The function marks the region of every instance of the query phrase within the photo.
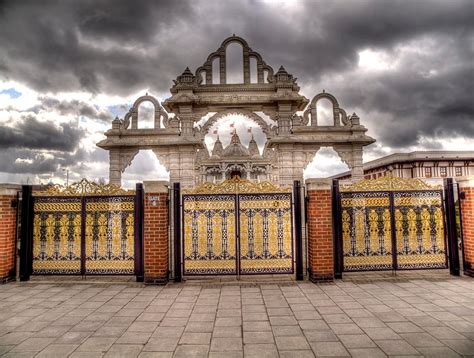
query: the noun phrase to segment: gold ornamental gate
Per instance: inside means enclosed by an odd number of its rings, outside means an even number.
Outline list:
[[[339,254],[342,255],[342,271],[390,270],[447,268],[447,255],[444,223],[443,200],[442,190],[432,187],[418,179],[403,179],[389,175],[381,178],[363,180],[352,185],[340,188],[338,223],[340,227],[342,246]]]
[[[45,191],[33,193],[32,267],[32,274],[132,274],[136,273],[135,264],[135,228],[136,220],[135,213],[136,197],[135,192],[123,190],[114,186],[91,183],[84,179],[80,182],[65,188],[54,186]]]
[[[206,183],[196,189],[185,192],[182,198],[183,210],[183,231],[184,247],[183,258],[185,275],[242,274],[293,273],[292,197],[291,189],[282,189],[268,182],[255,183],[235,177],[218,184]]]

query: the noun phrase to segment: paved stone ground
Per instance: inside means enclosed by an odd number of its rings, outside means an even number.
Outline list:
[[[383,357],[387,356],[416,356],[439,357],[474,356],[474,279],[445,277],[430,279],[429,274],[418,280],[412,272],[411,277],[381,280],[363,276],[349,276],[349,279],[332,284],[315,285],[307,282],[252,282],[209,283],[197,281],[163,287],[145,286],[131,282],[91,283],[50,282],[11,283],[0,286],[0,356],[5,357],[199,357],[302,357],[325,356]]]

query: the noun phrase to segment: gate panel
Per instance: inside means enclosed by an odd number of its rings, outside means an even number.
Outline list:
[[[292,227],[292,201],[291,193],[282,193],[270,194],[242,194],[238,195],[239,211],[240,239],[240,274],[293,273],[293,250]]]
[[[34,202],[33,235],[33,274],[80,274],[81,268],[81,198],[49,197],[35,197]]]
[[[397,244],[397,265],[399,269],[442,268],[447,268],[447,260],[445,242],[443,210],[442,209],[442,196],[441,192],[437,190],[431,191],[416,191],[394,192],[395,220],[395,228]]]
[[[345,192],[341,194],[343,253],[343,259],[344,271],[383,270],[392,269],[393,263],[393,254],[391,232],[390,198],[388,192]]]
[[[184,223],[183,227],[184,239],[184,275],[215,274],[236,274],[236,248],[235,195],[183,195],[183,219]]]
[[[106,197],[89,197],[85,198],[85,270],[87,274],[134,274],[134,196],[108,196]]]

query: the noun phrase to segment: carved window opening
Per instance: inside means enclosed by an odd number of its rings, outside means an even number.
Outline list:
[[[216,57],[212,62],[212,84],[220,84],[220,62],[219,58]]]
[[[258,68],[257,59],[253,57],[250,57],[250,82],[253,83],[258,83]]]
[[[226,49],[226,84],[239,84],[244,83],[244,77],[243,54],[243,49],[241,44],[233,42],[228,45]]]
[[[155,128],[154,117],[155,109],[153,103],[150,101],[145,101],[139,104],[137,111],[137,128],[140,129],[146,129]]]
[[[236,178],[241,178],[242,175],[240,174],[242,174],[241,171],[237,170],[232,170],[230,174],[230,178],[233,178],[238,177]]]
[[[263,77],[264,83],[270,83],[268,82],[268,78],[269,72],[267,70],[264,70],[263,73]]]
[[[317,122],[318,126],[334,126],[333,104],[329,99],[325,98],[321,98],[316,102],[317,116]]]

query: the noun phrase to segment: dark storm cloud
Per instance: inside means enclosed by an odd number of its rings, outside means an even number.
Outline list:
[[[399,148],[418,144],[425,137],[474,136],[472,96],[474,89],[473,49],[474,35],[473,24],[474,4],[471,0],[435,1],[299,1],[289,2],[231,1],[91,1],[7,1],[0,4],[0,77],[22,82],[41,92],[57,92],[83,90],[112,95],[128,95],[146,87],[159,94],[167,93],[172,80],[187,66],[194,70],[204,62],[208,54],[217,49],[222,40],[233,33],[245,38],[253,49],[261,53],[266,62],[276,69],[282,65],[297,78],[306,96],[311,97],[324,88],[335,95],[347,110],[381,115],[381,119],[368,116],[361,121],[374,132],[379,143]],[[359,52],[365,49],[384,51],[396,61],[402,47],[414,47],[421,38],[432,45],[414,50],[396,70],[368,73],[358,70]],[[53,103],[60,112],[86,115],[81,110],[97,116],[94,108],[75,103]],[[431,69],[436,75],[426,76]]]
[[[77,100],[59,100],[53,97],[46,96],[41,98],[41,95],[38,99],[40,103],[27,110],[37,113],[41,110],[51,112],[55,112],[61,115],[85,116],[94,119],[98,119],[104,121],[111,121],[113,118],[112,113],[106,109],[100,109],[95,106],[85,102]]]
[[[86,169],[82,172],[86,172],[89,167],[82,162],[87,158],[87,154],[84,150],[80,149],[72,153],[56,153],[52,156],[45,153],[34,150],[13,148],[8,148],[0,151],[0,172],[6,173],[31,174],[56,174],[61,173],[62,168],[74,169],[79,168]]]
[[[63,123],[58,126],[51,122],[41,122],[31,115],[27,115],[17,122],[14,127],[0,126],[0,148],[21,148],[47,150],[70,152],[74,151],[77,147],[81,138],[84,136],[84,132],[71,124]]]

